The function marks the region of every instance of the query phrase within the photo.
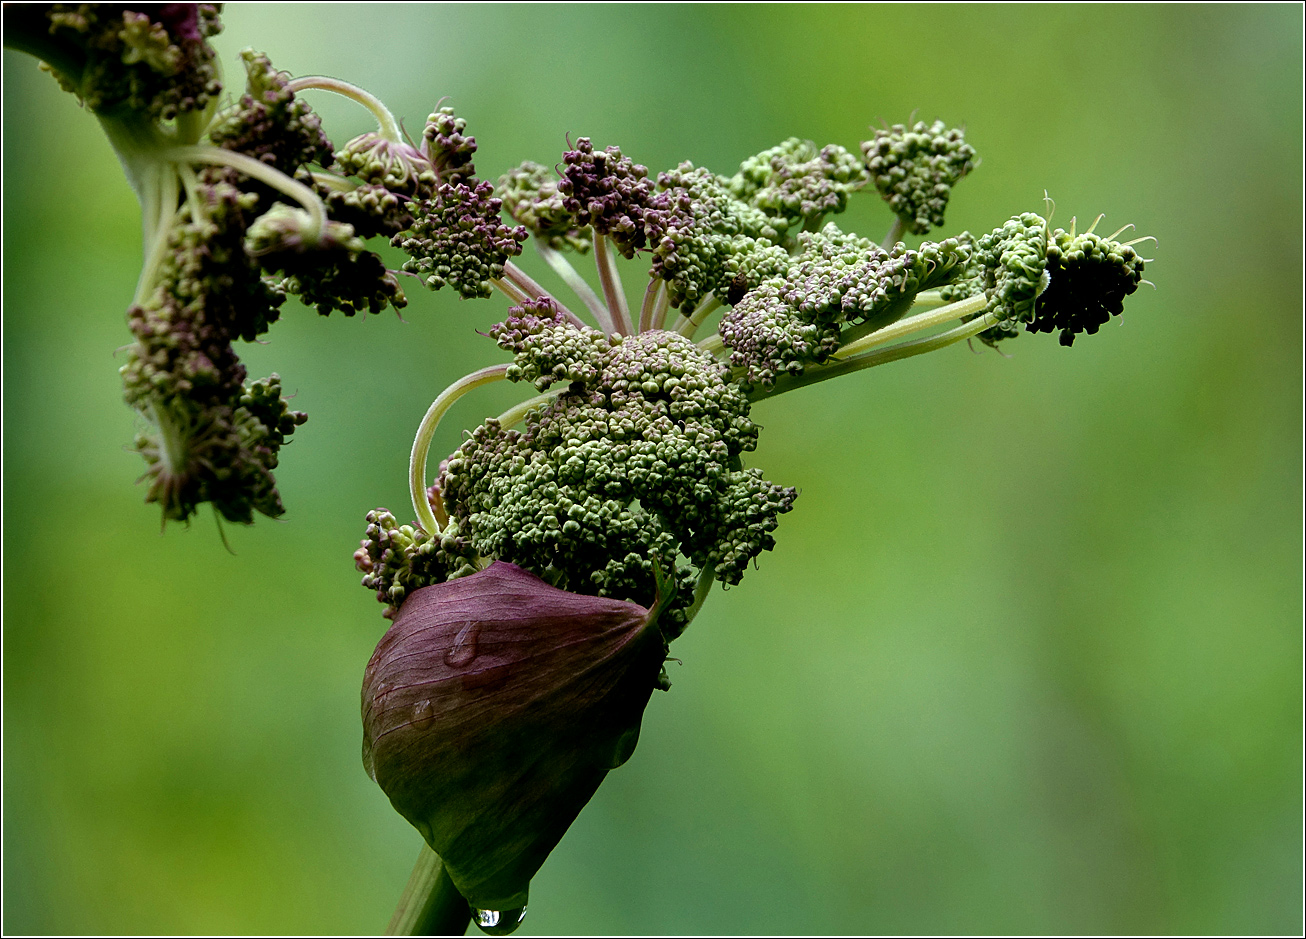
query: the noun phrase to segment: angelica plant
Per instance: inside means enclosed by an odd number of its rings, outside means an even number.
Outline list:
[[[753,407],[801,387],[973,340],[995,347],[1028,332],[1057,332],[1062,346],[1107,324],[1143,280],[1145,260],[1123,234],[1053,227],[1051,205],[996,221],[992,231],[938,237],[953,188],[979,164],[963,132],[940,121],[878,128],[857,149],[790,138],[721,174],[688,161],[655,174],[620,149],[580,136],[549,163],[526,162],[491,181],[477,174],[478,145],[463,116],[437,104],[415,141],[376,97],[340,79],[283,74],[261,53],[245,51],[245,93],[225,100],[209,38],[219,30],[218,8],[202,4],[131,9],[96,4],[5,8],[6,41],[34,54],[101,122],[142,205],[145,261],[127,319],[135,340],[122,367],[126,399],[147,424],[134,445],[146,462],[146,497],[169,520],[188,521],[206,501],[229,522],[283,512],[272,471],[289,436],[306,418],[283,398],[278,377],[249,381],[233,344],[262,336],[292,294],[324,316],[403,308],[406,286],[502,300],[498,323],[468,322],[511,359],[456,379],[434,400],[416,431],[407,469],[414,519],[406,524],[385,507],[372,510],[354,563],[392,621],[366,668],[363,688],[364,766],[427,844],[391,926],[396,932],[464,931],[470,918],[488,932],[510,932],[523,919],[531,879],[606,776],[632,755],[651,692],[670,687],[663,661],[717,585],[736,585],[774,543],[781,516],[794,509],[797,491],[747,464],[760,434]],[[454,452],[431,460],[435,430],[456,400],[497,381],[522,386],[522,402],[474,428]],[[303,96],[307,91],[342,94],[372,111],[378,128],[335,147]],[[896,221],[879,241],[842,229],[833,218],[873,191],[887,201]],[[529,243],[557,279],[542,286],[513,263]],[[388,269],[367,239],[384,239],[407,255],[399,270]],[[593,263],[594,290],[575,263]]]

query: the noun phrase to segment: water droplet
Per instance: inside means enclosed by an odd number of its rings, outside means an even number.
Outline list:
[[[453,644],[446,652],[444,656],[445,663],[452,667],[461,667],[470,663],[475,657],[477,653],[477,641],[480,627],[476,621],[466,623],[456,636]]]
[[[474,920],[479,928],[485,933],[491,935],[507,935],[515,931],[524,919],[527,907],[523,907],[502,911],[486,910],[478,909],[474,911]]]
[[[435,710],[432,701],[428,700],[423,700],[414,707],[413,716],[413,725],[419,729],[425,729],[431,726],[435,719]]]
[[[376,778],[371,740],[365,733],[362,744],[362,760],[365,770],[374,783]]]

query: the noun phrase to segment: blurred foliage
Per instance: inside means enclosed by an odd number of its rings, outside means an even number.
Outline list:
[[[742,158],[793,134],[854,147],[872,120],[963,120],[984,165],[954,191],[948,229],[986,229],[1053,194],[1059,223],[1107,212],[1107,232],[1131,220],[1161,241],[1147,272],[1160,288],[1131,297],[1123,318],[1069,350],[1030,335],[1010,344],[1011,361],[955,348],[758,405],[765,432],[753,463],[802,494],[756,576],[714,598],[675,649],[671,693],[653,700],[636,756],[607,782],[536,879],[524,932],[1299,933],[1301,929],[1302,13],[1299,6],[230,6],[219,48],[229,77],[247,44],[296,74],[331,73],[369,87],[414,127],[444,94],[469,121],[488,178],[524,159],[555,162],[568,134],[615,144],[656,171],[686,158],[729,174]],[[287,519],[229,531],[233,557],[208,519],[158,535],[158,511],[144,505],[113,350],[130,339],[123,320],[139,266],[139,209],[95,123],[29,57],[4,52],[4,930],[24,933],[373,932],[385,925],[420,843],[361,770],[358,695],[364,663],[386,624],[350,562],[367,510],[382,503],[406,516],[405,469],[412,432],[433,395],[459,373],[504,357],[474,331],[498,319],[504,304],[416,292],[405,315],[326,321],[297,305],[247,357],[253,375],[277,368],[310,418],[281,462]],[[452,450],[460,431],[517,399],[498,387],[460,404],[433,450]],[[337,142],[369,128],[361,108],[320,94],[312,98]],[[891,218],[870,194],[855,200],[846,225],[878,239]]]

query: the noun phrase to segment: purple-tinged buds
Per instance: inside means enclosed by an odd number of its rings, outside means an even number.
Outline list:
[[[530,880],[610,770],[622,764],[634,750],[644,709],[658,678],[667,648],[652,613],[634,603],[565,592],[512,564],[497,562],[477,574],[417,590],[410,594],[367,665],[362,694],[364,764],[395,806],[441,857],[456,886],[474,908],[500,910],[524,907]]]

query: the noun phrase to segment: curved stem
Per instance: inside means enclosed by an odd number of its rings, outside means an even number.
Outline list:
[[[292,92],[298,93],[304,90],[312,89],[329,91],[351,99],[367,108],[377,118],[381,135],[391,141],[398,143],[404,142],[401,129],[392,112],[375,96],[363,89],[346,82],[325,76],[306,76],[290,80],[289,87]]]
[[[537,251],[542,258],[579,298],[595,317],[600,329],[607,333],[612,333],[616,331],[608,310],[596,293],[581,276],[562,253],[537,238],[532,240]]]
[[[386,936],[460,936],[465,934],[471,918],[470,906],[454,885],[438,855],[428,846],[424,844],[421,852],[386,930]]]
[[[715,579],[715,570],[714,565],[710,564],[703,568],[696,583],[694,599],[686,614],[685,626],[689,625],[697,615],[707,598]]]
[[[169,149],[162,154],[163,159],[178,163],[214,164],[228,166],[263,183],[300,203],[310,216],[310,228],[304,232],[307,241],[316,241],[325,229],[327,221],[326,209],[321,199],[308,187],[271,166],[246,155],[221,148],[209,146],[188,146]]]
[[[509,365],[504,364],[485,368],[465,376],[446,388],[433,402],[420,424],[414,440],[410,458],[410,493],[417,519],[424,530],[429,534],[438,534],[448,520],[442,503],[437,500],[439,513],[444,517],[442,522],[437,521],[428,496],[425,479],[429,449],[436,429],[443,417],[457,400],[470,391],[487,384],[505,379]]]
[[[811,368],[797,376],[783,376],[770,388],[756,388],[747,396],[753,402],[772,397],[812,384],[849,373],[937,350],[972,337],[997,324],[1001,320],[992,313],[987,313],[963,325],[932,337],[912,341],[869,352],[828,365]]]

